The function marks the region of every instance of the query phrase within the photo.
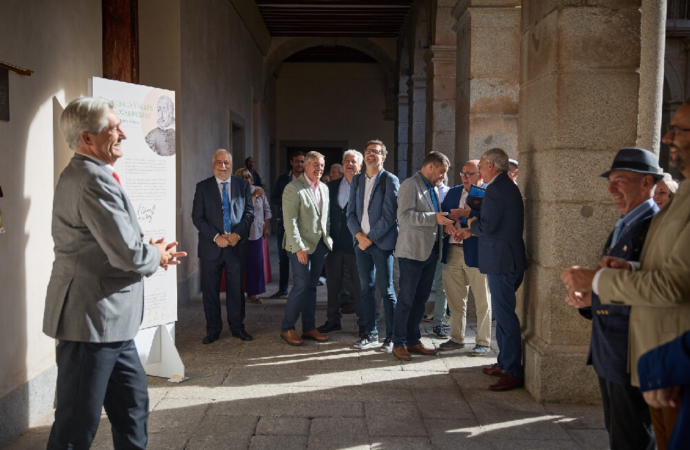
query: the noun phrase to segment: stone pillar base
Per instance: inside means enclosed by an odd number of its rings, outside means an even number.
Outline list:
[[[524,338],[525,387],[528,391],[538,402],[551,403],[600,404],[601,398],[596,374],[591,366],[586,365],[586,359],[588,350],[588,346],[566,345],[549,345],[538,337],[533,336]]]

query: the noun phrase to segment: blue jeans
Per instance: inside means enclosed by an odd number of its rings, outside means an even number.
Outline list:
[[[498,367],[517,378],[523,378],[522,351],[521,333],[519,320],[516,313],[516,300],[515,293],[523,281],[524,271],[515,272],[487,274],[487,279],[491,297],[492,309],[495,315],[497,324],[496,331],[496,339],[499,349],[497,360]]]
[[[400,269],[400,287],[394,321],[394,331],[392,339],[395,348],[420,344],[421,333],[419,327],[424,313],[425,305],[429,297],[434,279],[438,257],[439,245],[435,244],[429,258],[424,261],[420,261],[404,258],[398,258]]]
[[[300,264],[296,253],[288,252],[292,267],[293,273],[293,287],[289,294],[282,324],[282,331],[286,332],[293,329],[301,313],[302,317],[302,332],[307,332],[315,329],[316,292],[318,283],[324,264],[327,255],[329,251],[322,239],[314,252],[308,256],[308,264]]]
[[[365,334],[378,334],[376,322],[376,314],[377,310],[375,293],[376,285],[378,283],[379,292],[382,296],[385,314],[386,330],[386,337],[391,338],[393,334],[394,322],[394,316],[397,302],[393,284],[393,250],[382,250],[374,244],[363,251],[358,247],[354,247],[360,281],[363,325]]]

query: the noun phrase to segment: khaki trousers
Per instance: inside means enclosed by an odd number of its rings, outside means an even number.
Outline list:
[[[443,282],[449,309],[451,313],[450,335],[453,342],[464,343],[467,303],[469,289],[471,285],[476,302],[477,316],[477,333],[476,344],[489,347],[491,339],[491,299],[486,275],[480,273],[478,268],[470,267],[465,264],[463,247],[455,245],[449,245],[447,261],[443,270]]]
[[[672,408],[668,407],[662,408],[653,408],[649,408],[657,446],[657,450],[667,450],[669,442],[681,408]]]

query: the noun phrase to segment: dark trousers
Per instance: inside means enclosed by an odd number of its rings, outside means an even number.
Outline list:
[[[248,242],[242,242],[233,247],[228,247],[221,249],[221,256],[215,260],[203,260],[201,268],[204,310],[207,324],[206,329],[208,334],[219,334],[222,329],[222,324],[220,300],[220,288],[223,271],[225,272],[226,290],[226,302],[227,318],[231,332],[237,332],[244,330],[245,304],[243,283],[248,254]]]
[[[599,383],[602,396],[605,424],[607,430],[609,434],[610,450],[654,450],[656,446],[654,434],[652,430],[652,421],[648,407],[638,387],[616,383],[599,376]]]
[[[288,287],[289,275],[290,259],[287,251],[283,247],[283,241],[285,230],[282,221],[278,221],[276,234],[277,238],[279,261],[279,290],[287,291]]]
[[[400,282],[397,303],[395,307],[394,326],[392,341],[395,347],[413,346],[421,343],[421,334],[419,325],[423,317],[425,306],[430,294],[433,283],[438,257],[438,244],[436,243],[429,257],[424,261],[419,261],[406,258],[399,258],[400,276]]]
[[[57,387],[57,406],[47,448],[48,450],[69,449],[89,449],[96,434],[100,422],[102,406],[104,407],[110,421],[115,449],[145,449],[147,444],[147,427],[149,402],[146,375],[142,366],[133,340],[111,343],[95,343],[68,341],[61,340],[56,350],[56,358],[58,370]]]
[[[290,253],[290,260],[292,264],[293,274],[293,286],[289,294],[282,324],[282,331],[286,332],[295,328],[295,325],[300,315],[302,316],[302,332],[307,332],[315,329],[316,294],[319,278],[328,252],[328,248],[322,239],[313,253],[309,255],[307,264],[300,263],[296,253]]]
[[[386,332],[386,338],[392,338],[394,326],[394,316],[397,301],[393,283],[393,250],[381,250],[376,244],[372,244],[364,251],[356,247],[355,252],[362,291],[362,310],[364,322],[364,334],[378,334],[376,319],[377,305],[375,291],[377,286],[382,297],[385,316]]]
[[[352,283],[353,288],[350,292],[350,299],[354,302],[359,326],[363,325],[362,316],[362,308],[360,283],[355,255],[339,251],[328,253],[325,263],[327,286],[328,301],[327,312],[327,321],[333,323],[339,323],[342,316],[340,312],[341,296],[347,274]]]
[[[497,359],[498,367],[504,370],[509,374],[520,379],[524,377],[522,361],[522,346],[520,324],[516,312],[516,298],[515,293],[523,281],[524,271],[517,271],[505,273],[487,274],[487,279],[491,296],[492,310],[495,316],[497,324],[496,333],[496,339],[499,349],[499,353]]]

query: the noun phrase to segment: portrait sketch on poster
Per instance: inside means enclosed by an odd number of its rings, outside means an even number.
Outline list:
[[[98,78],[91,78],[91,91],[93,96],[103,98],[113,102],[115,112],[121,120],[121,127],[127,138],[123,143],[123,157],[116,162],[115,169],[134,208],[146,242],[164,237],[168,242],[176,237],[175,201],[176,197],[175,136],[175,92],[151,87]],[[177,266],[170,266],[167,271],[160,269],[152,276],[144,279],[145,304],[143,321],[140,330],[164,324],[169,324],[177,320]]]

